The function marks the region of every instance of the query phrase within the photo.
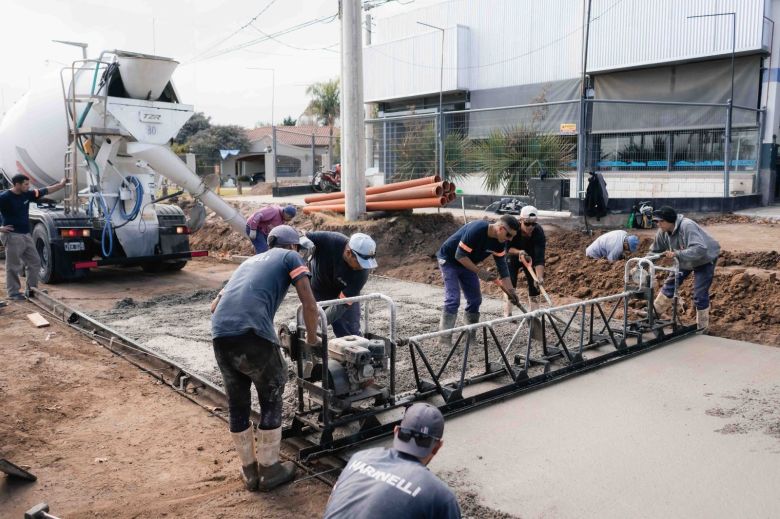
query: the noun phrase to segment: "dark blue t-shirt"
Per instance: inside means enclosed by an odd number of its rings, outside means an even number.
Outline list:
[[[17,195],[10,190],[8,190],[0,194],[0,214],[2,217],[2,225],[12,225],[14,228],[13,233],[26,234],[30,233],[29,216],[29,203],[38,199],[49,193],[46,188],[36,190],[32,189]]]
[[[312,275],[312,288],[315,298],[319,301],[358,296],[369,278],[369,270],[354,270],[342,259],[343,252],[349,241],[348,237],[340,233],[324,231],[306,233],[306,237],[312,241],[316,248],[311,261]]]
[[[505,258],[506,246],[494,238],[488,237],[488,230],[489,222],[482,220],[467,223],[445,241],[437,253],[437,257],[446,263],[460,265],[457,258],[468,257],[474,264],[478,264],[491,255],[494,257],[500,278],[508,277],[509,273]]]
[[[296,252],[288,249],[274,248],[264,253],[253,256],[241,264],[231,277],[223,290],[223,294],[212,317],[212,338],[238,336],[254,330],[258,336],[275,344],[280,343],[274,328],[273,319],[290,286],[304,276],[311,276],[303,258]]]
[[[525,251],[531,256],[533,265],[544,265],[545,258],[546,238],[541,225],[536,224],[530,236],[524,236],[520,230],[510,242],[507,248],[513,248]]]
[[[354,454],[338,479],[326,508],[324,519],[336,519],[388,518],[395,517],[409,519],[459,519],[461,515],[457,500],[453,492],[418,460],[394,449],[374,448]]]

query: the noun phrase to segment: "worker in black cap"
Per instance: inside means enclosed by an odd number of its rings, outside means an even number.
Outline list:
[[[327,505],[324,517],[332,519],[382,518],[387,517],[456,519],[462,516],[454,493],[426,467],[441,448],[444,425],[443,415],[436,407],[426,403],[417,403],[407,409],[400,426],[395,427],[395,435],[392,448],[375,448],[361,451],[353,455],[339,477]]]
[[[707,331],[709,323],[709,314],[710,302],[709,291],[713,280],[715,265],[720,252],[720,245],[694,221],[679,214],[670,206],[664,206],[653,212],[653,221],[660,227],[651,248],[651,253],[659,253],[668,258],[677,258],[680,270],[677,281],[678,287],[692,272],[694,276],[694,303],[696,307],[698,329]],[[661,317],[672,308],[675,283],[674,275],[670,274],[655,299],[654,306],[657,315]]]

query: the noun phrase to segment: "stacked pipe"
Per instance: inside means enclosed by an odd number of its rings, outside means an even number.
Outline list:
[[[420,208],[431,208],[442,207],[455,200],[455,185],[448,181],[442,181],[438,175],[423,178],[368,188],[366,190],[366,211],[399,211]],[[343,192],[336,192],[309,196],[303,199],[308,204],[304,208],[304,213],[309,213],[327,211],[345,213],[345,201]]]

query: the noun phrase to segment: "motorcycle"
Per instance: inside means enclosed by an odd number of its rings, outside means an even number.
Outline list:
[[[311,184],[314,192],[324,192],[341,191],[341,168],[340,164],[336,164],[331,170],[327,170],[321,169],[314,174]]]

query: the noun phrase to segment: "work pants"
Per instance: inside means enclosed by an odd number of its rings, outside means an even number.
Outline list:
[[[468,313],[478,313],[481,305],[482,299],[481,290],[478,276],[473,272],[458,264],[447,263],[440,260],[439,265],[444,281],[445,289],[444,312],[451,314],[457,314],[460,304],[461,289],[466,299],[466,306],[465,311]]]
[[[29,233],[25,234],[15,233],[2,233],[1,236],[5,250],[6,260],[5,264],[7,293],[9,297],[21,294],[21,282],[20,277],[27,267],[27,289],[37,287],[41,265],[32,237]]]
[[[267,239],[267,235],[263,233],[258,229],[256,232],[256,236],[254,240],[250,238],[255,250],[255,254],[259,254],[268,251]],[[250,229],[248,223],[246,226],[246,233],[249,237]]]
[[[361,336],[360,320],[361,316],[360,309],[360,303],[354,303],[347,306],[343,314],[337,319],[331,323],[332,330],[336,337],[342,337],[350,335]],[[315,301],[323,301],[331,299],[336,299],[339,297],[328,297],[324,294],[314,291]]]
[[[713,281],[715,266],[715,261],[696,267],[692,270],[679,270],[677,284],[679,287],[687,277],[693,272],[694,276],[694,294],[693,299],[697,310],[703,310],[709,308],[710,304],[709,291]],[[664,283],[661,293],[670,298],[674,296],[674,274],[670,274]]]
[[[261,410],[260,429],[271,430],[281,426],[284,387],[287,380],[287,367],[278,345],[259,337],[252,331],[236,336],[213,338],[213,347],[218,366],[222,375],[228,402],[231,432],[240,432],[249,428],[251,405],[251,385],[254,384]]]
[[[517,288],[518,275],[521,268],[525,276],[528,287],[528,293],[530,297],[534,297],[540,295],[540,291],[527,268],[523,264],[516,255],[508,255],[507,263],[509,268],[510,280],[514,288]]]

